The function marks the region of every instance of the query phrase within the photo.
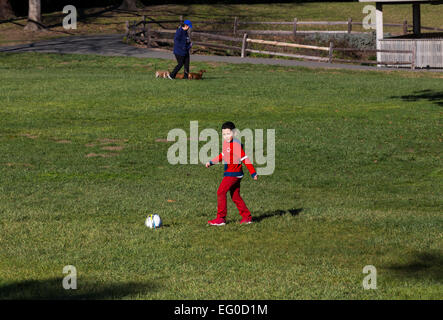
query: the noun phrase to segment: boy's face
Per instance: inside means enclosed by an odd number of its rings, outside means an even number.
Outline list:
[[[229,142],[233,139],[234,133],[231,129],[222,129],[222,135],[224,140],[228,142]]]

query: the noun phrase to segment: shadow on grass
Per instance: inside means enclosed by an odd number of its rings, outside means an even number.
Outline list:
[[[400,98],[405,101],[412,102],[422,100],[426,100],[435,104],[439,106],[443,106],[443,92],[430,90],[420,90],[422,91],[417,91],[410,95],[397,96],[393,96],[390,98],[396,99]]]
[[[431,278],[439,282],[443,281],[443,254],[436,252],[437,253],[425,252],[421,252],[414,254],[410,261],[404,264],[396,264],[388,266],[387,269],[393,272],[395,275],[403,277],[426,278]]]
[[[296,216],[300,214],[299,213],[303,211],[303,208],[297,208],[299,209],[291,208],[293,209],[284,210],[280,210],[282,209],[271,211],[265,212],[259,216],[253,217],[253,221],[256,222],[260,222],[265,219],[277,216],[281,216],[286,214],[288,213],[292,215],[292,216]]]
[[[42,280],[28,280],[4,285],[0,287],[0,300],[89,300],[120,299],[127,296],[132,296],[138,294],[143,294],[157,290],[157,286],[151,283],[137,283],[133,282],[123,283],[97,283],[93,281],[78,280],[77,289],[65,290],[62,285],[63,278],[53,278]]]

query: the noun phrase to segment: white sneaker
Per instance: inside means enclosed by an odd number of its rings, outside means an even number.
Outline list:
[[[173,80],[173,78],[171,78],[171,77],[168,73],[167,77],[168,79]]]

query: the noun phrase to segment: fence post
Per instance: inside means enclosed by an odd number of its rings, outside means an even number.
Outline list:
[[[330,42],[329,49],[329,58],[328,63],[332,63],[333,55],[333,46],[334,48],[333,42]]]
[[[180,25],[184,24],[183,23],[183,15],[180,15]]]
[[[238,22],[238,17],[235,17],[234,22],[234,26],[233,33],[235,36],[237,32]]]
[[[297,18],[294,18],[293,25],[293,34],[294,40],[295,40],[297,29]]]
[[[143,24],[142,33],[143,36],[146,40],[146,17],[147,16],[143,15],[142,26]]]
[[[125,32],[126,42],[128,42],[129,32],[129,21],[126,21],[125,26]]]
[[[244,58],[246,55],[247,44],[247,40],[248,36],[246,32],[243,37],[242,44],[241,54],[241,58]]]
[[[413,43],[412,51],[411,68],[413,70],[415,70],[416,64],[416,48],[417,42],[415,41],[411,42]]]
[[[146,39],[147,47],[150,47],[151,41],[151,35],[150,26],[151,25],[147,24],[146,35]]]
[[[348,33],[349,34],[350,34],[352,30],[352,18],[350,18],[352,17],[348,18],[347,26],[348,30],[347,29]]]
[[[404,20],[403,25],[403,34],[406,35],[407,35],[408,31],[408,29],[407,20]]]

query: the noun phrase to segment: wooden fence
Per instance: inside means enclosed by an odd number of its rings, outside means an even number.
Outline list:
[[[247,52],[289,57],[305,59],[325,62],[332,63],[333,61],[340,62],[359,63],[383,65],[410,65],[411,69],[415,69],[416,54],[414,50],[410,51],[402,50],[387,50],[367,49],[345,48],[334,48],[333,44],[331,41],[329,47],[325,47],[282,42],[262,40],[260,39],[248,39],[248,35],[245,33],[243,38],[241,56],[245,57]],[[333,57],[334,51],[348,51],[375,52],[396,53],[411,54],[411,61],[383,61],[361,60],[338,59]],[[247,43],[254,43],[278,46],[300,48],[323,51],[328,52],[328,57],[312,56],[293,54],[247,49]]]
[[[229,26],[232,26],[232,29],[220,30],[212,30],[211,33],[231,33],[234,35],[247,33],[251,34],[279,36],[291,36],[319,33],[333,34],[346,33],[368,33],[366,32],[361,32],[353,31],[353,26],[363,26],[363,22],[357,22],[350,18],[345,21],[300,21],[296,18],[291,21],[286,22],[278,21],[240,21],[238,17],[235,17],[233,21],[226,20],[216,21],[193,21],[194,25],[210,25],[217,24]],[[168,20],[148,21],[144,15],[142,22],[133,22],[132,26],[127,20],[127,27],[137,27],[141,25],[146,29],[152,24],[173,23],[181,24],[184,20],[182,15],[176,20]],[[240,29],[239,25],[285,25],[292,26],[291,30],[260,30]],[[309,26],[307,25],[328,26],[335,26],[339,25],[346,26],[345,30],[300,30],[300,26]],[[403,23],[384,23],[383,27],[400,27],[404,36],[414,27],[405,20]],[[422,26],[420,29],[434,31],[443,31],[441,28]],[[375,27],[375,24],[369,24],[369,26]],[[196,29],[195,31],[205,31]]]
[[[338,62],[361,63],[383,65],[410,65],[412,69],[415,69],[416,55],[415,51],[399,50],[386,50],[368,49],[346,48],[334,48],[333,44],[331,41],[329,47],[325,47],[267,40],[259,39],[250,39],[248,33],[243,33],[243,37],[235,37],[204,32],[192,31],[190,36],[201,39],[192,41],[195,46],[206,47],[220,49],[238,51],[243,59],[249,53],[254,53],[303,59],[319,61],[332,63],[333,61]],[[146,44],[149,47],[154,42],[174,43],[173,36],[177,30],[153,30],[144,16],[141,22],[126,23],[126,33],[125,38]],[[371,52],[375,53],[380,52],[409,54],[411,57],[410,61],[382,61],[341,59],[333,57],[334,52]],[[305,55],[253,49],[247,47],[249,43],[261,44],[271,46],[291,48],[297,48],[327,52],[327,56],[323,56]],[[226,41],[234,43],[234,45],[230,44],[209,42],[205,40]],[[237,35],[241,30],[234,30]]]

